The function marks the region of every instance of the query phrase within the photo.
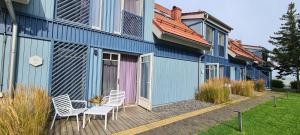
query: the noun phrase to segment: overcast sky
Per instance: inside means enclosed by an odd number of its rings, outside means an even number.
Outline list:
[[[182,8],[183,12],[187,12],[194,11],[203,10],[209,13],[222,21],[235,29],[229,34],[230,38],[243,40],[241,41],[246,44],[260,45],[272,51],[273,45],[268,43],[269,37],[271,35],[275,32],[279,30],[280,24],[282,23],[279,19],[282,15],[286,13],[288,6],[289,2],[295,2],[298,14],[300,10],[300,0],[154,0],[158,3],[166,7],[171,8],[175,5]]]

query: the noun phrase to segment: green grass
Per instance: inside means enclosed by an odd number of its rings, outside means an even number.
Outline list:
[[[198,133],[201,135],[295,135],[300,134],[300,94],[294,93],[290,93],[288,98],[284,96],[277,98],[277,106],[275,109],[273,106],[273,101],[269,101],[247,111],[243,113],[243,132],[238,132],[238,125],[237,118],[223,123],[211,128],[206,131]]]

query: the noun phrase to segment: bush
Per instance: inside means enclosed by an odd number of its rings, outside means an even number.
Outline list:
[[[254,82],[252,81],[236,81],[232,83],[231,84],[231,90],[232,94],[234,94],[244,96],[249,96],[247,97],[253,96],[254,90]]]
[[[48,95],[47,91],[40,88],[34,87],[26,87],[19,85],[16,90],[14,99],[6,98],[0,100],[0,134],[5,135],[34,135],[47,134],[47,130],[48,118],[50,110],[51,101]]]
[[[255,90],[260,92],[264,92],[265,90],[265,81],[263,80],[257,80],[255,86]]]
[[[230,89],[227,87],[225,87],[225,79],[221,79],[219,80],[210,80],[203,84],[200,88],[200,92],[196,95],[196,99],[199,100],[207,102],[209,102],[217,104],[226,102],[230,100],[229,97],[230,93]]]
[[[279,80],[272,80],[271,83],[271,87],[274,88],[284,88],[285,85],[284,85],[283,81]]]
[[[291,84],[290,85],[291,89],[293,89],[297,90],[297,81],[293,81],[289,83]],[[300,83],[300,82],[299,81],[299,83]]]

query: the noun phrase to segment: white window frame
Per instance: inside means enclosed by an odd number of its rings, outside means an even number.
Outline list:
[[[208,75],[209,73],[208,77],[209,76],[208,80],[215,79],[219,79],[219,66],[220,68],[219,63],[207,63],[205,66],[205,71],[207,69],[206,66],[209,66],[209,72]],[[211,66],[216,66],[217,73],[215,74],[213,78],[210,77],[210,73],[211,69],[210,71]],[[206,80],[206,76],[205,74],[205,78]],[[206,74],[206,71],[205,72]]]

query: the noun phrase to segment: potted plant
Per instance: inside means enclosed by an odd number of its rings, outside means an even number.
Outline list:
[[[96,96],[92,98],[92,100],[91,98],[89,102],[92,104],[95,104],[97,106],[101,105],[101,104],[103,97],[101,96]]]

